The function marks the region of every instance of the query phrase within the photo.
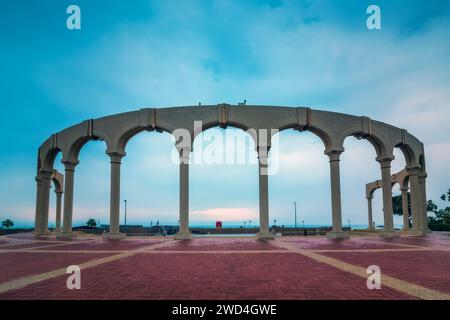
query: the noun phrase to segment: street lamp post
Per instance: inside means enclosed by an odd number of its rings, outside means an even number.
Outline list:
[[[124,200],[125,210],[125,227],[127,224],[127,200]]]
[[[295,200],[294,203],[294,209],[295,223],[295,230],[297,227],[297,208]]]
[[[351,228],[351,222],[349,218],[348,221],[350,230]]]
[[[304,221],[302,219],[303,230],[305,228]]]

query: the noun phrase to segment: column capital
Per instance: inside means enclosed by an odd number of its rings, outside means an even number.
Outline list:
[[[110,163],[116,163],[120,164],[121,163],[121,159],[126,155],[124,153],[114,152],[109,152],[111,153],[107,153],[110,157]]]
[[[369,195],[371,196],[367,196],[366,199],[368,200],[372,200],[374,198],[373,195]]]
[[[396,158],[393,156],[380,156],[382,157],[377,157],[376,160],[377,161],[379,162],[382,169],[385,168],[391,167],[391,162]]]
[[[37,187],[42,187],[48,185],[46,186],[50,187],[50,178],[46,178],[41,176],[36,176],[35,179]]]
[[[413,176],[413,175],[415,176],[421,174],[421,172],[422,172],[420,167],[416,166],[407,166],[406,169],[409,176]]]
[[[35,178],[36,182],[42,182],[42,180],[51,180],[51,178],[52,172],[44,171],[39,171],[39,172]]]
[[[328,155],[330,162],[339,161],[340,161],[340,155],[344,152],[344,148],[334,148],[332,149],[326,149],[324,152],[324,154]]]
[[[403,194],[403,192],[407,192],[410,190],[406,187],[403,187],[399,189]]]
[[[62,191],[55,191],[55,193],[57,197],[61,197],[63,193]]]
[[[426,182],[427,174],[425,173],[421,174],[419,174],[418,177],[418,183],[424,183]]]
[[[75,167],[79,164],[79,161],[75,161],[65,160],[64,159],[60,161],[64,166],[65,167],[65,171],[75,171]]]

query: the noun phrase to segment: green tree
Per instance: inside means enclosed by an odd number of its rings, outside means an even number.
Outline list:
[[[403,215],[402,196],[400,195],[396,196],[395,195],[392,199],[393,205],[393,213],[396,215],[402,216]],[[408,203],[408,213],[410,217],[411,215],[411,209],[410,194],[408,191],[407,195]]]
[[[95,219],[94,218],[90,218],[86,223],[86,226],[91,227],[96,227],[97,225],[97,223]]]
[[[6,219],[2,221],[2,227],[9,229],[10,228],[14,226],[14,225],[13,221],[9,219]]]
[[[403,196],[400,195],[392,197],[393,207],[393,213],[394,215],[403,216],[403,212],[402,197]],[[408,191],[407,195],[408,211],[409,222],[411,225],[412,212],[411,207],[410,194]]]
[[[428,212],[431,212],[435,215],[428,218],[430,224],[436,224],[434,225],[445,224],[450,224],[450,207],[439,209],[437,205],[431,200],[429,200],[427,204],[427,208]],[[441,195],[440,199],[447,202],[450,202],[450,187],[449,190],[445,193]]]

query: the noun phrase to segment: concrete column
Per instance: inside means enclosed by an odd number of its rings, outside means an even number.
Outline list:
[[[62,200],[62,192],[56,192],[56,214],[55,229],[55,233],[59,234],[61,231],[61,218]]]
[[[420,199],[419,188],[418,177],[420,169],[414,168],[408,168],[409,179],[410,187],[410,195],[412,215],[412,230],[419,233],[422,229],[421,225],[420,212]]]
[[[409,219],[408,200],[408,189],[401,189],[402,204],[403,220],[403,229],[404,231],[408,231],[410,229],[409,226]]]
[[[63,161],[64,167],[65,165],[64,196],[63,223],[63,230],[60,236],[64,238],[69,238],[74,237],[72,230],[73,206],[74,179],[75,168],[78,163],[79,162]]]
[[[121,239],[125,237],[125,234],[120,233],[119,227],[120,219],[120,176],[121,160],[124,154],[116,153],[110,153],[111,174],[110,179],[110,223],[109,232],[103,234],[103,237],[107,239]]]
[[[39,236],[46,236],[51,234],[48,228],[49,201],[49,194],[51,182],[50,175],[49,173],[40,173],[38,177],[36,177],[37,188],[36,201],[35,228],[34,235]]]
[[[180,226],[179,231],[174,237],[174,239],[181,240],[192,239],[192,235],[189,230],[189,163],[191,148],[183,148],[179,150],[180,164],[179,163],[180,174],[179,197],[179,214]]]
[[[349,238],[348,233],[342,231],[342,218],[341,199],[340,176],[340,154],[343,152],[340,150],[333,150],[325,152],[329,157],[330,169],[331,196],[332,214],[332,232],[327,233],[327,238],[334,239],[345,239]]]
[[[418,187],[420,203],[420,208],[419,212],[420,214],[420,218],[421,231],[427,232],[431,232],[428,226],[428,221],[427,216],[428,218],[427,209],[427,205],[426,184],[426,180],[427,176],[426,174],[422,174],[418,176]]]
[[[43,191],[41,179],[40,177],[36,176],[35,180],[36,182],[36,195],[35,216],[35,222],[34,235],[39,236],[41,231],[42,221],[41,222],[42,218],[41,206],[43,195]]]
[[[369,197],[368,199],[367,197],[368,203],[368,228],[369,230],[373,230],[373,216],[372,201],[373,197]]]
[[[394,231],[393,218],[392,190],[391,165],[393,158],[381,158],[376,160],[380,163],[382,180],[383,205],[384,219],[384,229],[382,233],[383,237],[390,237],[399,236],[399,234]]]
[[[259,215],[260,231],[256,235],[256,239],[274,239],[274,235],[269,231],[269,202],[268,179],[268,154],[270,147],[258,147],[259,179]]]

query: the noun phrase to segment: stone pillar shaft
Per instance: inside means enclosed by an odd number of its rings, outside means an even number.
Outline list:
[[[384,222],[384,231],[389,232],[394,232],[393,217],[392,190],[391,175],[391,164],[392,158],[379,159],[381,168],[382,184],[383,200]]]
[[[259,172],[259,209],[260,229],[260,233],[263,234],[269,233],[269,214],[268,181],[268,148],[259,148],[258,152]]]
[[[180,173],[180,183],[179,204],[179,212],[180,228],[179,232],[185,234],[189,234],[189,154],[185,155],[180,156],[180,167],[179,165]]]
[[[62,200],[62,193],[60,192],[56,192],[56,213],[55,228],[55,232],[60,232],[61,230],[61,218]]]
[[[409,231],[409,219],[408,200],[408,190],[406,189],[401,189],[402,204],[403,222],[403,230],[407,231],[408,229]]]
[[[41,172],[38,177],[36,177],[37,188],[36,199],[36,210],[35,231],[35,235],[47,235],[50,233],[48,229],[49,200],[50,192],[51,179],[49,173]]]
[[[42,213],[41,209],[43,196],[43,189],[42,185],[41,178],[37,177],[35,178],[36,182],[36,196],[35,217],[35,232],[34,230],[35,235],[39,235],[41,231],[42,223]]]
[[[120,233],[119,227],[120,219],[120,178],[121,160],[124,155],[114,154],[110,154],[111,173],[110,180],[110,223],[109,234],[116,234]]]
[[[65,167],[64,194],[63,227],[63,231],[62,235],[68,237],[72,236],[72,228],[73,206],[74,179],[75,168],[77,163],[73,162],[65,161],[63,163]]]
[[[180,181],[179,190],[179,231],[174,237],[174,239],[179,240],[187,240],[192,239],[192,235],[189,230],[189,161],[190,157],[191,147],[184,146],[178,149],[179,153],[179,177]]]
[[[368,203],[368,228],[369,230],[373,230],[373,217],[372,200],[374,198],[369,197],[368,199],[367,197]]]
[[[341,152],[329,152],[328,155],[330,159],[330,170],[331,192],[332,218],[332,224],[333,232],[342,232],[342,217],[341,198],[340,175],[340,156]]]
[[[420,207],[420,198],[418,180],[418,174],[416,173],[411,173],[409,177],[410,183],[411,208],[412,210],[412,229],[415,231],[419,231],[421,230]]]
[[[426,185],[426,180],[427,174],[423,174],[418,177],[418,187],[420,203],[420,217],[421,231],[425,231],[425,232],[429,231],[427,215],[427,206]]]

